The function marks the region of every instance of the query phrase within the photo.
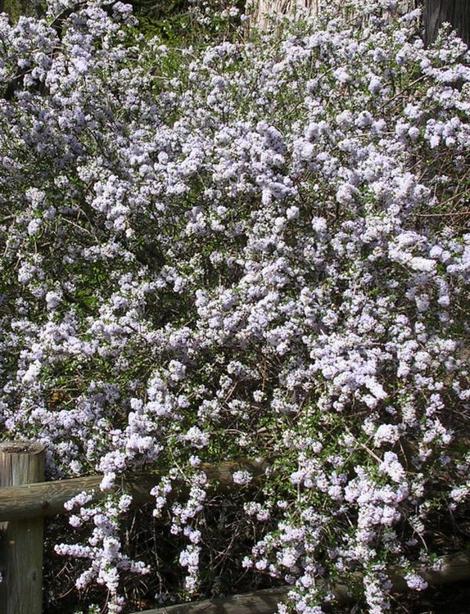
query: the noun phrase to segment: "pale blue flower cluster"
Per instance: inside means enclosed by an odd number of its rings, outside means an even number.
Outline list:
[[[109,590],[111,613],[123,607],[120,586],[127,573],[148,573],[148,565],[130,560],[120,539],[122,521],[132,501],[111,491],[121,473],[159,467],[164,471],[152,492],[160,528],[188,542],[180,556],[182,590],[196,594],[212,496],[202,464],[249,456],[266,458],[271,466],[260,480],[243,470],[234,472],[232,488],[246,497],[238,518],[240,531],[257,536],[245,554],[244,567],[291,585],[290,602],[279,611],[318,614],[331,599],[330,584],[338,576],[357,584],[371,614],[390,609],[388,565],[403,565],[410,589],[426,589],[418,569],[440,551],[431,538],[436,515],[458,514],[468,505],[470,458],[458,439],[468,433],[468,364],[463,341],[467,332],[470,237],[462,227],[469,195],[470,91],[469,51],[459,39],[446,32],[427,50],[417,33],[417,13],[402,16],[393,1],[351,2],[359,20],[336,15],[334,3],[325,3],[317,18],[255,39],[221,42],[205,49],[176,50],[136,34],[130,6],[110,0],[49,1],[50,19],[21,18],[14,26],[0,15],[0,427],[2,439],[31,438],[47,445],[50,478],[103,472],[102,489],[111,494],[98,506],[84,492],[69,503],[72,527],[90,527],[88,543],[57,545],[57,553],[89,560],[90,566],[76,581],[80,589],[95,581]],[[239,19],[234,7],[224,6],[223,19]],[[210,17],[194,3],[192,9],[203,22]]]

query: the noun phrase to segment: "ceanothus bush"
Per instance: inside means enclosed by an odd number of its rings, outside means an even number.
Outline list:
[[[468,373],[465,346],[470,239],[463,226],[469,193],[470,57],[466,46],[448,30],[427,50],[419,37],[417,11],[401,15],[393,1],[351,2],[355,12],[343,16],[326,5],[316,17],[264,34],[227,39],[205,48],[174,49],[137,34],[129,5],[110,0],[68,1],[51,1],[46,19],[21,18],[14,26],[0,15],[0,426],[2,439],[31,438],[46,444],[50,479],[103,472],[102,490],[108,491],[123,472],[161,468],[152,494],[162,529],[187,541],[180,555],[182,585],[188,596],[198,593],[208,485],[201,463],[260,456],[270,463],[265,476],[255,483],[247,471],[235,472],[233,488],[247,492],[241,521],[261,535],[246,552],[244,567],[291,585],[290,601],[279,610],[315,614],[331,599],[330,584],[339,578],[349,582],[372,614],[390,609],[390,565],[402,567],[410,590],[425,589],[419,566],[432,564],[446,549],[433,539],[433,525],[451,513],[456,523],[469,502]],[[98,582],[109,590],[109,613],[124,606],[120,587],[126,575],[152,572],[127,554],[121,539],[121,521],[132,501],[127,494],[111,494],[102,504],[92,504],[86,492],[69,502],[71,527],[90,528],[86,543],[57,544],[56,552],[90,561],[76,587]],[[221,18],[241,20],[237,10],[226,9]],[[185,494],[175,493],[175,480],[187,482]]]

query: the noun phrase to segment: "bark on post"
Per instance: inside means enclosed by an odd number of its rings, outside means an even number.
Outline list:
[[[11,520],[0,524],[0,571],[3,580],[0,584],[0,613],[5,614],[41,614],[42,610],[43,527],[43,518],[36,518],[24,520]],[[41,444],[26,442],[0,443],[0,488],[44,481],[45,449]]]
[[[446,22],[450,23],[457,32],[460,37],[468,44],[470,44],[470,0],[425,0],[423,16],[425,35],[425,45],[427,46],[434,41],[442,24]]]

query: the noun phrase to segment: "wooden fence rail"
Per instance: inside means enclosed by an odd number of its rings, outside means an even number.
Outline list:
[[[139,614],[274,614],[277,604],[285,600],[290,587],[267,589],[247,594],[236,595],[223,599],[214,599],[165,607],[142,612]],[[470,579],[470,553],[460,553],[455,555],[450,555],[440,559],[439,571],[434,571],[424,568],[419,569],[419,574],[432,586],[439,586]],[[330,589],[335,603],[339,606],[354,603],[355,599],[351,584],[335,583]],[[397,568],[391,571],[390,578],[395,592],[405,592],[409,590],[405,580],[403,571]],[[355,575],[358,585],[362,582],[363,576],[359,572]]]
[[[0,489],[0,522],[8,520],[12,518],[21,519],[51,516],[66,513],[64,503],[80,493],[84,491],[91,494],[93,503],[105,497],[111,491],[103,492],[99,488],[103,475],[93,475],[55,481],[24,484],[17,486],[7,486]],[[206,473],[209,481],[219,490],[230,487],[233,483],[232,475],[237,470],[248,470],[255,478],[260,476],[264,473],[266,466],[265,461],[245,460],[238,462],[229,461],[214,465],[207,463],[201,465],[200,469]],[[140,503],[150,501],[154,498],[149,494],[151,489],[158,482],[159,472],[149,469],[146,473],[126,475],[117,479],[113,490],[124,492],[131,495],[134,503]]]
[[[278,588],[267,589],[247,594],[236,595],[223,599],[214,599],[165,607],[142,612],[139,614],[274,614],[277,610],[276,605],[285,600],[290,587],[286,586]],[[420,567],[419,572],[430,586],[439,586],[470,579],[470,553],[460,553],[455,555],[449,555],[440,559],[439,571],[433,571]],[[355,599],[351,583],[347,584],[337,583],[329,587],[336,605],[342,606],[354,603]],[[394,592],[401,593],[405,592],[409,589],[404,578],[404,572],[398,568],[391,570],[390,577]],[[361,584],[363,579],[362,574],[356,572],[354,584]]]
[[[285,601],[289,587],[281,587],[279,588],[267,589],[245,594],[235,595],[222,599],[213,599],[196,602],[185,603],[149,610],[135,614],[274,614],[277,610],[277,606],[280,602]]]
[[[43,517],[65,513],[64,503],[81,492],[86,491],[91,494],[95,503],[107,495],[98,488],[103,476],[98,475],[48,482],[44,482],[44,464],[45,450],[40,444],[27,442],[0,443],[0,571],[4,579],[0,584],[0,614],[42,614],[42,585]],[[282,587],[241,595],[234,595],[224,599],[215,599],[169,606],[140,613],[147,614],[273,614],[277,609],[277,604],[284,599],[290,587]],[[267,465],[265,461],[248,459],[237,462],[225,462],[217,465],[205,464],[200,467],[207,474],[211,487],[218,491],[228,488],[233,484],[233,471],[249,470],[256,479],[265,473]],[[439,571],[424,569],[419,571],[431,586],[470,579],[470,552],[442,558]],[[153,499],[148,493],[158,480],[159,474],[155,471],[149,471],[144,474],[125,476],[116,481],[114,491],[131,494],[135,504]],[[336,584],[330,588],[337,603],[346,603],[352,601],[351,586]],[[400,570],[391,570],[390,576],[395,590],[404,591],[408,589]],[[358,583],[363,579],[357,574]],[[182,479],[181,488],[186,487]]]

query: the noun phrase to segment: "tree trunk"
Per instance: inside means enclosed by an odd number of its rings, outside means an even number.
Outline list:
[[[252,9],[250,15],[252,24],[262,30],[267,28],[270,24],[274,23],[284,16],[288,16],[296,18],[317,13],[322,9],[319,5],[319,0],[254,0]],[[415,8],[417,0],[399,0],[398,5],[401,10],[411,10]],[[341,0],[331,0],[330,4],[336,7],[338,14],[345,11],[345,9]],[[346,14],[350,13],[346,8]],[[385,14],[388,9],[384,9]]]
[[[470,43],[470,0],[425,0],[423,17],[425,33],[425,44],[427,46],[434,41],[441,26],[444,22],[449,22],[463,40],[468,44]]]
[[[295,16],[302,12],[314,13],[317,9],[317,0],[257,0],[254,10],[251,15],[252,22],[262,30],[267,28],[269,24],[287,15]]]

